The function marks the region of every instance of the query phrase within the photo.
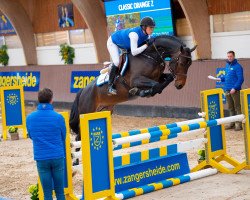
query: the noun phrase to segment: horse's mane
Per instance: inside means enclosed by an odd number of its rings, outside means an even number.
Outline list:
[[[186,44],[181,41],[180,39],[175,36],[165,35],[158,35],[160,36],[156,36],[155,40],[156,39],[160,38],[158,39],[165,38],[171,40],[173,40],[179,43],[184,47],[186,47]]]

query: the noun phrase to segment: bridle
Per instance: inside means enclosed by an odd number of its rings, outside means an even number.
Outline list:
[[[172,75],[175,80],[177,76],[183,76],[187,77],[187,74],[177,73],[175,73],[175,70],[178,63],[179,63],[180,57],[183,57],[191,59],[193,57],[189,56],[183,55],[179,49],[178,53],[179,52],[177,56],[172,58],[171,59],[168,65],[167,66],[168,69]],[[163,59],[163,55],[166,53],[163,49],[162,53],[160,53],[156,46],[154,42],[152,44],[157,53],[161,60],[160,65],[161,67],[165,67],[166,63],[165,65],[165,60]],[[148,58],[153,60],[157,63],[159,62],[154,58],[147,54],[141,54]],[[170,67],[171,63],[174,63],[175,61],[175,64],[174,69]]]

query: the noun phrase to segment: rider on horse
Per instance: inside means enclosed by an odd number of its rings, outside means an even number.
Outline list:
[[[116,95],[117,93],[116,88],[115,90],[114,82],[116,75],[118,71],[119,59],[119,48],[122,49],[129,50],[133,56],[135,56],[143,52],[149,45],[153,43],[153,39],[150,39],[150,36],[153,32],[155,25],[155,21],[150,17],[146,17],[141,20],[140,25],[140,26],[134,28],[124,29],[113,33],[109,38],[107,42],[107,47],[112,59],[113,63],[112,67],[111,68],[108,86],[108,93],[111,95]],[[148,42],[146,44],[142,45],[142,44],[146,42]]]

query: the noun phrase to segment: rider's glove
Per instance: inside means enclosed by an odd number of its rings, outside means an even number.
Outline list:
[[[155,39],[155,38],[152,37],[148,39],[147,38],[146,42],[148,46],[152,45],[154,43]]]

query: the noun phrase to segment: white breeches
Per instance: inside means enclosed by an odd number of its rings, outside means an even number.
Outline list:
[[[107,47],[109,52],[111,56],[112,62],[113,60],[114,65],[118,66],[119,64],[119,49],[117,45],[113,43],[111,36],[108,38],[107,45]]]

